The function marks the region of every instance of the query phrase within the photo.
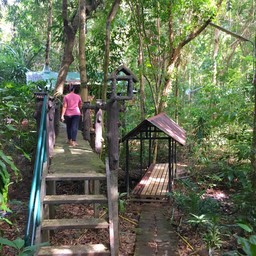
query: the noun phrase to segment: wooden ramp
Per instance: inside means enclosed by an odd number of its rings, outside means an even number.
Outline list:
[[[159,163],[157,164],[151,164],[150,166],[141,180],[132,191],[131,195],[136,202],[136,200],[143,201],[160,200],[165,201],[168,199],[167,192],[168,194],[169,171],[169,163]],[[174,169],[173,178],[174,180],[180,178],[185,177],[186,173],[185,169],[187,165],[179,163],[177,163]]]
[[[84,230],[95,229],[109,229],[109,223],[108,219],[100,218],[98,208],[99,204],[107,205],[108,201],[107,196],[101,192],[101,183],[106,181],[106,175],[105,166],[99,158],[97,154],[93,152],[88,142],[83,140],[81,132],[79,131],[77,141],[79,145],[75,147],[69,147],[66,141],[66,131],[65,126],[61,123],[60,132],[54,150],[54,155],[52,159],[50,167],[43,176],[41,193],[42,211],[43,220],[40,227],[37,237],[38,243],[45,242],[50,242],[53,234],[62,230],[69,230],[80,229]],[[91,242],[87,244],[78,244],[74,245],[71,236],[70,243],[56,246],[54,244],[42,247],[39,251],[37,255],[53,255],[57,256],[72,255],[110,255],[110,249],[108,244],[103,244],[99,243],[95,244]],[[76,204],[82,204],[86,205],[91,204],[94,208],[94,214],[91,215],[81,212],[81,214],[67,217],[56,217],[56,209],[70,205],[72,206]],[[83,194],[76,194],[72,191],[67,194],[56,194],[56,184],[61,183],[72,182],[79,181],[84,185],[84,190]]]
[[[159,164],[151,164],[146,173],[143,177],[142,179],[137,185],[132,192],[132,195],[136,197],[136,198],[147,199],[163,199],[167,198],[166,194],[168,193],[168,182],[169,178],[168,163],[163,163]]]

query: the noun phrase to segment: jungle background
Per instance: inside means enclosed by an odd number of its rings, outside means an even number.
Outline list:
[[[62,96],[65,79],[68,71],[80,72],[83,101],[101,98],[106,101],[108,88],[107,75],[124,63],[139,78],[134,99],[128,104],[121,118],[120,136],[124,135],[146,118],[164,111],[181,126],[186,130],[187,139],[186,146],[179,151],[179,160],[187,165],[187,178],[177,181],[176,188],[170,195],[175,209],[170,214],[170,220],[184,238],[190,234],[197,238],[190,246],[194,247],[198,243],[208,250],[206,255],[256,255],[256,200],[255,196],[256,178],[256,128],[255,97],[256,89],[255,68],[256,4],[255,0],[234,1],[230,0],[217,1],[211,0],[158,0],[123,0],[59,1],[51,0],[39,1],[33,0],[14,1],[1,0],[0,5],[0,185],[0,222],[16,227],[11,240],[24,237],[17,221],[18,209],[26,209],[26,202],[22,199],[24,178],[31,175],[36,144],[36,123],[33,116],[35,105],[34,93],[46,85],[44,81],[29,84],[26,80],[26,71],[42,71],[45,66],[58,73],[57,83],[48,92],[57,97]],[[159,147],[155,159],[160,160],[164,149]],[[2,227],[0,237],[5,237],[5,231]],[[224,31],[217,28],[213,24],[220,26]],[[132,163],[136,169],[136,160]]]

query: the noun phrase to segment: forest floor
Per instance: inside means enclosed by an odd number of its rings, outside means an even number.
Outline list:
[[[8,219],[12,222],[12,226],[4,222],[0,223],[0,236],[13,240],[19,237],[22,238],[24,237],[27,214],[29,196],[32,177],[32,167],[24,160],[21,164],[27,168],[22,168],[22,182],[14,183],[10,186],[10,202],[9,206],[12,211],[8,216]],[[196,255],[203,256],[209,255],[208,251],[205,246],[201,238],[200,233],[195,230],[191,230],[191,225],[184,221],[182,222],[183,214],[178,208],[172,207],[171,203],[164,206],[165,216],[175,229],[178,240],[177,251],[180,256]],[[138,227],[142,207],[142,203],[131,202],[127,201],[125,207],[125,211],[120,214],[120,251],[119,256],[130,256],[134,255],[136,240],[136,233],[139,232]],[[72,238],[74,244],[79,243],[85,243],[89,240],[93,242],[97,242],[108,241],[108,232],[99,230],[93,231],[85,231],[81,232],[77,230],[73,232],[63,231],[57,231],[51,242],[57,245],[67,242]],[[77,205],[73,205],[68,207],[62,206],[58,207],[57,212],[61,217],[71,214],[71,213],[77,215],[77,217],[85,212],[93,214],[93,210],[92,206]],[[234,250],[235,242],[233,238],[229,236],[228,241],[223,242],[221,251],[217,250],[212,255],[216,256],[223,255],[224,251]],[[18,256],[17,251],[10,247],[5,246],[0,253],[3,256]],[[79,184],[73,182],[62,187],[61,185],[56,189],[63,190],[61,189],[76,191],[81,189]],[[208,190],[208,196],[214,196],[223,195],[223,191],[211,189],[213,190]],[[224,206],[223,211],[227,213],[229,212],[228,204],[224,202],[229,199],[227,195],[221,199]],[[107,214],[106,209],[102,208],[100,214]],[[155,256],[160,254],[151,254]]]

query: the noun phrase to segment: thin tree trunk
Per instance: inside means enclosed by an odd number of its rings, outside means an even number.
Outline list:
[[[145,118],[145,89],[143,73],[143,44],[141,35],[139,35],[139,52],[138,61],[139,73],[140,91],[140,106],[141,120],[142,122]]]
[[[83,102],[87,102],[88,100],[88,90],[87,81],[86,66],[85,47],[86,24],[86,5],[85,0],[79,0],[79,67],[80,71],[81,91],[81,97]]]
[[[219,44],[220,30],[216,29],[215,30],[214,43],[213,60],[213,84],[216,85],[217,83],[217,59],[219,48]]]
[[[179,77],[178,75],[176,76],[175,85],[175,110],[174,117],[176,122],[178,122],[178,117],[180,116],[178,116],[179,102],[178,104],[179,100],[178,102],[179,90],[178,86],[179,84]],[[179,71],[177,67],[177,73],[178,74]]]
[[[254,71],[253,77],[253,81],[254,99],[254,109],[253,126],[253,136],[252,140],[251,157],[251,162],[252,168],[251,181],[254,189],[256,189],[256,47],[256,37],[255,35],[254,48],[254,55],[253,62],[254,60],[253,67],[253,73]]]
[[[197,28],[188,35],[184,41],[180,42],[178,46],[175,48],[173,48],[173,24],[172,15],[170,15],[169,24],[169,30],[170,50],[170,57],[169,64],[167,68],[167,78],[166,82],[162,91],[162,95],[158,108],[158,113],[162,112],[165,109],[166,105],[165,99],[168,95],[170,92],[172,88],[172,81],[171,76],[176,66],[180,56],[182,48],[199,35],[201,34],[211,21],[211,19],[208,19],[202,26]]]
[[[109,62],[109,57],[110,49],[109,51],[110,45],[110,30],[111,24],[116,15],[117,12],[121,2],[121,0],[115,0],[113,4],[109,14],[107,18],[106,24],[106,28],[105,47],[104,66],[104,78],[102,92],[102,98],[104,103],[106,101],[107,87],[108,70]]]
[[[73,21],[69,21],[68,14],[68,7],[67,0],[63,0],[62,5],[62,15],[64,27],[64,35],[65,39],[64,44],[64,52],[61,64],[61,67],[58,76],[56,84],[55,93],[56,97],[63,94],[64,86],[69,67],[72,63],[74,61],[73,50],[75,42],[75,38],[79,23],[79,18],[78,11],[76,14],[72,20]]]
[[[143,41],[141,24],[138,24],[139,34],[139,43],[138,62],[139,73],[140,91],[140,106],[141,120],[142,122],[145,118],[145,88],[143,74]],[[136,12],[138,17],[140,16],[140,12],[138,3],[136,3]]]
[[[48,0],[48,12],[47,29],[47,39],[46,43],[45,58],[45,68],[49,68],[50,60],[50,56],[51,40],[51,36],[52,20],[52,0]]]
[[[201,26],[197,27],[192,31],[191,31],[189,35],[174,48],[174,38],[172,8],[171,2],[168,10],[169,12],[169,36],[170,52],[169,63],[167,69],[167,78],[164,87],[162,91],[162,95],[158,108],[158,113],[162,112],[165,109],[166,105],[165,99],[171,90],[172,88],[172,79],[171,77],[174,71],[175,67],[177,67],[177,62],[179,59],[183,47],[189,43],[198,36],[204,31],[211,21],[213,17],[210,18],[204,22]],[[220,7],[223,0],[220,0],[218,4],[217,3],[218,8]]]

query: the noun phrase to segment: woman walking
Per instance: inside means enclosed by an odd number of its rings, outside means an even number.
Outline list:
[[[70,86],[69,84],[69,94],[65,95],[63,100],[63,104],[61,118],[62,123],[65,119],[68,142],[70,146],[74,146],[78,145],[76,141],[80,117],[81,114],[82,102],[80,95],[79,95],[74,92],[75,90],[75,86],[71,84]]]

